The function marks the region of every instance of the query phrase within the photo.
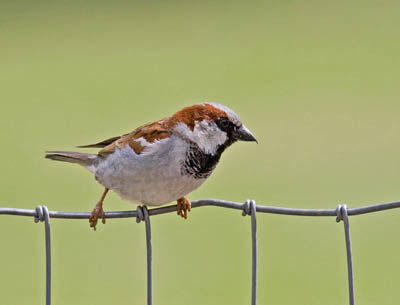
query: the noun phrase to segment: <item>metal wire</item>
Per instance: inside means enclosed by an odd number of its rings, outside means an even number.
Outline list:
[[[249,215],[251,216],[251,223],[252,245],[252,277],[251,298],[251,304],[256,305],[257,301],[257,287],[258,259],[258,248],[257,235],[256,212],[256,205],[254,200],[246,200],[245,205],[244,203],[242,215],[244,216]]]
[[[349,305],[355,305],[354,290],[353,265],[349,221],[349,216],[359,215],[397,208],[400,208],[400,201],[378,204],[356,208],[348,209],[346,205],[340,205],[335,209],[296,209],[280,207],[256,205],[254,200],[248,200],[244,203],[235,202],[213,199],[206,199],[192,202],[192,208],[207,206],[213,206],[234,209],[243,211],[243,216],[247,215],[251,215],[252,253],[252,287],[251,304],[256,305],[257,301],[257,290],[258,254],[256,212],[263,213],[302,216],[336,216],[336,222],[343,220],[345,233],[346,249],[348,273]],[[90,212],[71,212],[49,211],[46,206],[38,206],[35,210],[12,208],[0,208],[0,215],[4,215],[27,216],[34,217],[35,223],[40,221],[45,223],[46,274],[46,305],[51,305],[51,255],[50,232],[50,218],[73,219],[89,219]],[[152,283],[152,250],[151,237],[150,216],[176,212],[178,206],[174,205],[172,206],[162,207],[149,210],[144,206],[139,206],[136,211],[105,212],[105,218],[123,218],[136,217],[137,222],[145,221],[146,230],[147,268],[147,304],[152,305],[153,294]]]
[[[41,205],[37,206],[35,210],[37,214],[34,218],[35,223],[39,222],[45,222],[45,242],[46,262],[46,305],[50,305],[51,303],[51,251],[50,224],[50,220],[48,208],[45,206],[39,206]]]
[[[150,219],[148,210],[146,206],[143,206],[144,218],[146,230],[146,237],[147,259],[147,293],[148,305],[152,305],[152,298],[153,294],[152,287],[152,251],[151,234]]]
[[[349,301],[350,305],[354,305],[354,283],[353,272],[352,251],[350,233],[349,221],[348,214],[347,205],[338,205],[337,210],[336,208],[337,214],[337,216],[336,221],[339,222],[343,219],[345,233],[345,237],[347,257],[348,275],[349,297]]]

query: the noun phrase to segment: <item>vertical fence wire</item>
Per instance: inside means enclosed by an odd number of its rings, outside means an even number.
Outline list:
[[[348,213],[347,205],[338,205],[337,210],[337,217],[336,221],[339,222],[343,219],[345,235],[346,248],[347,262],[348,276],[349,298],[349,304],[351,305],[355,305],[354,288],[353,263],[352,256],[352,248],[351,244],[350,231]]]
[[[256,204],[254,200],[250,201],[251,212],[252,244],[252,305],[256,305],[257,301],[257,289],[258,257],[258,251],[257,232],[256,211]]]
[[[46,305],[51,305],[51,249],[50,226],[50,218],[48,208],[45,206],[41,206],[39,205],[36,209],[36,215],[34,218],[35,223],[44,221],[45,233],[45,242],[46,264]]]
[[[147,301],[148,305],[152,305],[153,294],[152,283],[152,251],[151,234],[150,219],[147,207],[143,206],[144,215],[145,221],[146,233],[146,237],[147,259]]]
[[[243,206],[243,210],[242,214],[243,216],[250,215],[251,217],[251,223],[252,245],[252,274],[251,297],[251,305],[257,305],[257,290],[258,282],[257,284],[258,272],[258,248],[257,233],[256,210],[256,204],[254,200],[246,200]]]
[[[147,261],[147,303],[148,305],[152,305],[153,294],[152,281],[152,249],[151,234],[151,230],[149,212],[146,206],[138,206],[137,211],[137,215],[136,220],[138,224],[142,221],[146,222],[145,223],[146,239]]]

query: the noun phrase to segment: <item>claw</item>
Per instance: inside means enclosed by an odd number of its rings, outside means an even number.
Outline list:
[[[177,199],[177,214],[183,218],[187,220],[188,212],[191,211],[191,202],[187,199],[184,197]]]
[[[90,217],[89,218],[90,227],[94,228],[95,231],[99,216],[101,215],[103,225],[106,221],[105,219],[105,215],[104,211],[100,205],[99,207],[99,203],[98,203],[91,213]]]

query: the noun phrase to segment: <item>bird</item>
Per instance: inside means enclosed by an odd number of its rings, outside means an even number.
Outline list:
[[[94,144],[79,146],[77,148],[102,148],[97,154],[65,151],[47,151],[44,158],[79,164],[93,173],[96,180],[105,188],[89,217],[89,226],[95,230],[99,217],[105,225],[105,213],[103,207],[104,200],[109,190],[114,191],[124,200],[148,206],[157,206],[177,201],[177,214],[186,219],[191,208],[191,202],[185,196],[196,189],[207,180],[216,167],[224,150],[237,141],[258,141],[252,133],[242,122],[237,114],[228,107],[218,103],[210,102],[205,102],[185,107],[168,117],[141,126],[129,133],[124,135],[110,138]]]

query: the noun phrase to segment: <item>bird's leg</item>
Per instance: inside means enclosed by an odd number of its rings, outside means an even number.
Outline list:
[[[99,216],[101,215],[103,225],[106,222],[105,215],[103,208],[103,204],[105,197],[109,190],[110,189],[106,188],[105,189],[100,199],[91,213],[90,217],[89,218],[90,227],[95,229],[96,231],[96,227],[98,220]]]
[[[177,214],[186,219],[187,219],[187,214],[191,209],[191,202],[187,199],[184,197],[177,199]]]

